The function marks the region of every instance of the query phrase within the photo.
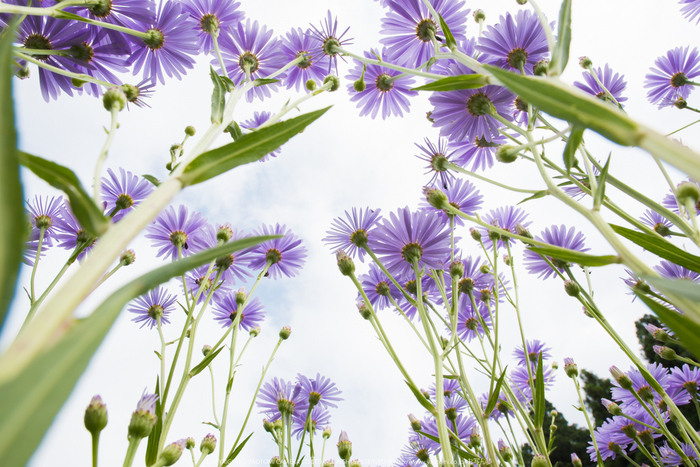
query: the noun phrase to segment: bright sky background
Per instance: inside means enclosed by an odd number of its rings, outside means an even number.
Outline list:
[[[267,376],[293,379],[298,372],[313,378],[317,372],[334,380],[346,399],[331,415],[332,434],[325,456],[338,460],[335,445],[340,430],[347,431],[353,444],[353,456],[365,465],[394,463],[407,439],[408,412],[422,417],[422,411],[366,322],[356,313],[354,286],[337,271],[334,258],[321,241],[333,218],[354,206],[381,208],[384,214],[403,206],[417,207],[422,185],[428,181],[414,145],[439,134],[424,117],[430,109],[426,94],[412,100],[409,115],[384,121],[364,118],[349,100],[344,81],[340,92],[317,97],[303,105],[303,112],[334,105],[326,115],[283,147],[281,157],[264,164],[254,163],[182,192],[173,202],[201,212],[213,223],[229,222],[249,232],[261,224],[285,223],[303,240],[310,253],[302,273],[294,279],[264,280],[258,290],[268,314],[261,333],[251,344],[235,377],[227,440],[229,448],[251,400],[253,390],[283,325],[292,326],[292,336],[281,348]],[[575,57],[589,55],[597,67],[608,63],[628,80],[626,109],[630,115],[666,134],[698,119],[694,113],[672,109],[658,110],[646,101],[643,80],[654,59],[673,47],[697,44],[698,27],[682,19],[677,2],[649,0],[625,1],[590,0],[574,2],[571,61],[563,80],[583,80]],[[100,393],[109,410],[109,423],[101,438],[100,466],[121,466],[125,452],[128,421],[145,386],[152,390],[159,364],[152,350],[160,348],[156,330],[139,329],[124,310],[48,433],[30,465],[90,465],[90,436],[83,426],[83,411],[92,396]],[[629,368],[628,361],[592,319],[588,319],[556,280],[538,281],[521,270],[519,285],[527,338],[546,340],[561,368],[548,398],[572,422],[584,424],[581,414],[571,407],[577,402],[572,382],[563,374],[563,357],[573,357],[580,366],[605,377],[611,364]],[[202,133],[209,126],[210,84],[207,59],[203,57],[183,81],[171,80],[158,88],[149,108],[120,113],[120,128],[105,166],[164,178],[169,146],[182,140],[184,126],[193,125]],[[37,72],[33,68],[30,80],[14,81],[21,149],[72,167],[87,187],[92,184],[92,170],[105,136],[101,128],[110,122],[100,100],[85,96],[45,103],[40,96]],[[242,6],[248,18],[259,20],[280,35],[291,28],[320,23],[329,7],[343,29],[349,25],[355,53],[378,47],[381,7],[371,0],[319,1],[244,0]],[[659,201],[669,190],[647,153],[614,145],[588,132],[585,142],[602,161],[612,151],[611,173]],[[632,322],[647,311],[641,303],[632,303],[620,279],[624,268],[612,266],[595,270],[592,277],[597,299],[608,319],[633,348],[638,348]],[[211,420],[211,382],[205,372],[191,382],[167,442],[190,436],[198,441],[214,429],[200,423]],[[431,359],[399,316],[385,310],[379,316],[413,379],[426,389],[433,380]],[[534,234],[553,224],[574,225],[585,233],[592,254],[608,254],[613,251],[584,219],[564,209],[554,198],[526,203]],[[162,263],[141,236],[130,247],[136,249],[137,264],[123,269],[81,307],[78,314],[87,314],[114,289]],[[264,430],[256,407],[245,433],[256,432],[237,461],[266,464],[278,450]],[[528,161],[497,165],[486,174],[514,186],[536,189],[545,187]],[[251,117],[255,109],[276,112],[294,93],[282,91],[264,102],[242,103],[234,114],[238,121]],[[469,1],[467,7],[485,9],[488,25],[496,24],[499,14],[521,8],[512,0]],[[507,363],[519,341],[513,310],[503,307],[503,354]],[[67,258],[67,253],[53,249],[39,267],[39,285],[42,290]],[[0,347],[20,327],[29,303],[19,290]],[[479,183],[488,209],[519,202],[523,198]],[[228,362],[226,356],[215,361],[217,408],[221,412]],[[26,199],[55,192],[29,173],[22,174]],[[222,331],[207,317],[195,347],[216,342]],[[684,144],[700,151],[697,126],[678,133]],[[644,211],[612,189],[607,194],[636,217]],[[559,0],[540,0],[550,20],[558,18]],[[466,231],[461,245],[466,254],[478,254]],[[167,340],[174,339],[183,317],[165,329]],[[480,393],[487,390],[477,372],[469,371]],[[475,35],[479,29],[469,16],[468,35]],[[146,446],[143,442],[134,465],[141,465]],[[21,284],[28,284],[30,269],[22,268]],[[698,90],[688,103],[698,108]],[[671,170],[674,180],[680,183],[684,175]],[[516,260],[522,257],[522,245],[516,246]],[[341,63],[341,80],[350,66]],[[320,460],[320,435],[314,443]],[[216,145],[226,143],[229,135],[222,135]],[[173,281],[170,288],[174,293],[180,287]],[[214,466],[214,456],[202,465]],[[614,215],[605,214],[611,222],[618,222]],[[367,267],[357,262],[359,273]]]

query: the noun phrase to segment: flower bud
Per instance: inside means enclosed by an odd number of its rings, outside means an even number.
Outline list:
[[[286,326],[282,328],[279,333],[279,337],[283,340],[287,340],[290,336],[292,331],[290,326]]]
[[[476,241],[480,241],[481,239],[481,233],[476,229],[472,227],[469,230],[471,237]]]
[[[280,432],[282,431],[284,426],[282,420],[280,419],[282,418],[278,419],[273,422],[273,426],[274,430]]]
[[[637,436],[637,431],[632,422],[627,422],[625,425],[621,426],[620,431],[622,431],[627,437],[631,439],[635,439]]]
[[[430,394],[426,389],[422,388],[421,387],[420,391],[422,395],[427,399],[425,400],[431,400]]]
[[[200,444],[200,452],[204,453],[206,449],[207,454],[215,451],[217,443],[216,437],[212,434],[207,434],[203,439]]]
[[[669,335],[667,331],[652,324],[649,323],[645,325],[646,330],[652,335],[655,340],[662,342],[667,342],[669,338]]]
[[[520,5],[525,5],[527,2],[527,0],[516,0],[516,2]]]
[[[509,145],[502,145],[497,148],[496,153],[496,158],[499,162],[506,163],[511,163],[517,160],[519,154],[519,150],[516,150],[515,146]]]
[[[355,266],[353,261],[351,257],[346,254],[344,250],[341,249],[336,252],[336,258],[338,267],[341,273],[345,276],[349,276],[353,275],[355,270]]]
[[[279,456],[275,456],[271,458],[270,463],[269,462],[270,467],[281,467],[283,466],[283,462]]]
[[[364,91],[366,88],[366,84],[364,80],[364,76],[366,68],[366,65],[363,65],[363,70],[361,75],[353,84],[353,88],[356,92],[360,93]]]
[[[267,418],[264,418],[263,421],[263,427],[266,432],[271,433],[274,431],[274,424],[270,422]]]
[[[212,348],[210,345],[204,345],[201,350],[203,355],[206,356],[211,352]]]
[[[339,456],[342,460],[347,461],[349,460],[352,454],[352,444],[348,437],[347,433],[345,431],[341,431],[337,445],[338,453]]]
[[[478,448],[481,446],[482,438],[479,432],[479,428],[476,425],[473,429],[469,439],[469,446],[473,448]]]
[[[490,230],[488,230],[488,237],[491,242],[495,243],[501,239],[501,234],[498,232]]]
[[[503,261],[507,266],[511,266],[512,262],[512,260],[511,256],[510,256],[506,254],[506,255],[503,256]]]
[[[535,64],[533,68],[533,74],[537,76],[543,76],[547,75],[549,66],[549,60],[546,59],[542,59],[535,63]]]
[[[25,66],[26,67],[19,68],[15,74],[16,77],[22,80],[26,79],[30,77],[30,72],[29,68]]]
[[[623,389],[630,391],[634,390],[633,389],[633,384],[631,378],[615,366],[612,366],[608,369],[613,377]]]
[[[571,461],[573,465],[573,467],[582,467],[582,462],[579,458],[576,453],[572,453],[571,456]]]
[[[564,365],[565,373],[566,373],[568,377],[573,378],[572,379],[577,377],[579,373],[578,369],[576,364],[572,358],[564,358],[564,362],[565,366]]]
[[[87,430],[94,436],[98,435],[105,427],[108,421],[106,406],[99,395],[95,395],[91,400],[85,411],[84,418],[84,423]]]
[[[361,464],[359,460],[357,459],[350,461],[348,465],[350,467],[361,467]]]
[[[696,204],[700,198],[700,189],[696,183],[688,181],[686,181],[679,184],[676,189],[676,196],[680,203],[684,205],[687,201],[693,204]]]
[[[334,461],[335,460],[331,460],[333,459],[325,461],[322,465],[322,467],[334,467],[335,465]]]
[[[121,255],[119,261],[121,263],[123,263],[123,266],[128,266],[134,263],[136,258],[136,256],[134,250],[125,250]]]
[[[106,110],[110,111],[115,108],[119,111],[123,110],[126,105],[127,99],[125,93],[118,87],[108,89],[103,96],[103,104]]]
[[[641,442],[645,445],[649,446],[653,444],[654,444],[654,439],[650,430],[648,428],[638,432],[638,435]]]
[[[331,87],[327,90],[330,92],[334,92],[338,90],[340,86],[340,80],[337,76],[331,75],[329,75],[324,79],[323,84],[331,83]]]
[[[322,434],[322,436],[324,439],[328,439],[332,435],[332,431],[330,426],[326,426]]]
[[[490,272],[490,266],[487,264],[485,263],[480,266],[479,271],[483,274],[489,274]]]
[[[559,365],[557,361],[553,361],[552,364],[552,369],[554,370],[558,370],[559,366]],[[557,411],[553,411],[553,413],[555,412]]]
[[[305,88],[309,91],[313,91],[317,89],[318,86],[315,80],[313,79],[308,79],[305,84]]]
[[[194,438],[190,437],[189,436],[186,440],[185,444],[185,448],[189,450],[194,449],[196,442]]]
[[[468,294],[472,293],[474,289],[474,282],[472,278],[463,278],[458,282],[458,286],[461,293]]]
[[[235,301],[238,307],[242,306],[245,302],[247,297],[245,287],[240,287],[242,288],[239,288],[235,295]]]
[[[516,223],[515,229],[517,235],[531,239],[533,239],[534,238],[527,228],[525,228],[522,224],[518,223]]]
[[[192,126],[187,126],[184,131],[185,131],[186,135],[191,137],[195,135],[196,131],[196,129]]]
[[[165,447],[162,452],[159,460],[161,465],[168,466],[175,464],[179,459],[185,447],[186,443],[186,439],[181,439]]]
[[[687,106],[687,102],[684,98],[680,97],[678,97],[676,101],[672,104],[678,109],[685,109]]]
[[[549,463],[547,459],[544,455],[539,454],[535,454],[531,462],[531,467],[548,467]]]
[[[463,278],[464,272],[464,265],[462,261],[458,259],[452,262],[449,267],[449,272],[452,279],[459,280]]]
[[[410,422],[411,428],[415,431],[420,431],[422,428],[421,422],[412,414],[409,414],[408,417]]]
[[[233,234],[231,226],[229,223],[226,223],[218,227],[216,237],[218,242],[226,243],[232,238]]]
[[[249,334],[252,337],[256,337],[260,334],[261,330],[261,328],[256,326],[250,329]]]
[[[512,451],[509,446],[504,443],[503,440],[499,440],[498,443],[498,449],[501,456],[505,462],[509,462],[512,458],[513,456]]]
[[[585,56],[581,56],[580,58],[579,56],[579,64],[582,68],[587,70],[588,69],[592,66],[592,61],[589,57]]]
[[[370,309],[365,302],[357,302],[356,305],[360,314],[365,320],[369,320],[371,318],[372,314]]]
[[[439,189],[432,187],[424,186],[422,190],[424,195],[426,199],[429,204],[437,209],[446,209],[449,204],[447,195]]]
[[[476,9],[473,14],[474,20],[478,23],[481,21],[485,21],[486,16],[484,11],[480,9]]]
[[[566,293],[570,296],[575,297],[579,295],[581,290],[580,289],[579,285],[575,282],[571,280],[567,280],[566,282],[565,280],[564,286]]]
[[[665,346],[661,346],[655,345],[653,348],[654,352],[664,359],[669,360],[675,360],[678,356],[675,350],[669,347]]]
[[[154,394],[148,394],[144,391],[142,396],[138,403],[136,411],[133,412],[128,428],[128,432],[129,438],[134,438],[139,439],[147,437],[150,433],[155,425],[157,418],[155,414],[155,406],[158,396]]]

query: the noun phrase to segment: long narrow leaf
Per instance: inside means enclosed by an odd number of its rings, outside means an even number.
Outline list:
[[[586,128],[579,126],[574,126],[567,141],[564,151],[563,157],[567,173],[577,164],[575,153],[583,139],[583,134]]]
[[[439,15],[440,28],[445,36],[445,43],[450,50],[454,50],[457,46],[457,43],[447,24],[443,19],[442,15]]]
[[[247,437],[238,445],[233,447],[223,464],[223,467],[228,466],[238,455],[242,450],[248,441],[254,433],[252,433]]]
[[[214,86],[211,101],[211,122],[213,123],[220,124],[223,119],[224,109],[226,101],[226,97],[227,91],[226,86],[221,77],[220,77],[210,65],[210,74],[212,82]]]
[[[559,17],[557,43],[552,55],[552,59],[549,68],[551,72],[556,75],[561,75],[565,69],[568,62],[571,39],[571,26],[572,4],[572,0],[563,0]]]
[[[433,415],[436,416],[437,412],[434,406],[430,402],[416,387],[405,381],[409,388],[416,398],[421,405]]]
[[[535,393],[533,402],[534,408],[534,423],[536,428],[541,428],[543,425],[545,414],[545,388],[542,351],[539,354],[535,380]]]
[[[612,264],[621,263],[622,259],[618,256],[611,255],[601,256],[596,256],[560,248],[537,246],[530,246],[529,249],[537,253],[542,255],[585,266],[597,267]]]
[[[594,195],[594,208],[597,209],[601,206],[605,198],[605,191],[607,180],[610,162],[611,158],[609,156],[598,179],[598,184],[597,189]]]
[[[410,90],[417,91],[450,91],[466,89],[473,89],[482,87],[488,84],[485,76],[477,74],[470,74],[468,75],[464,75],[452,76],[440,79],[424,85],[413,88]]]
[[[147,450],[145,460],[146,465],[149,466],[153,465],[157,461],[158,451],[158,447],[162,430],[163,409],[161,403],[160,384],[159,377],[156,378],[155,393],[157,397],[155,405],[156,418],[156,423],[148,437],[147,444]]]
[[[700,257],[691,254],[677,247],[663,238],[630,229],[614,224],[609,224],[616,233],[640,246],[650,252],[660,257],[685,268],[700,273]]]
[[[495,408],[500,396],[501,389],[504,379],[506,375],[506,371],[507,367],[506,367],[497,382],[493,392],[490,396],[486,407],[484,411],[484,417],[487,418]]]
[[[644,276],[641,278],[664,293],[670,293],[683,296],[697,302],[700,302],[700,284],[684,279],[679,279],[675,280]]]

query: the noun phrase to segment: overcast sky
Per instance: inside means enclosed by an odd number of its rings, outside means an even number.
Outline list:
[[[187,190],[173,201],[203,213],[212,223],[229,222],[247,232],[262,224],[286,223],[304,242],[310,253],[302,273],[294,279],[264,280],[258,291],[268,313],[260,336],[252,342],[234,383],[229,433],[234,437],[250,402],[262,365],[267,361],[281,327],[290,324],[294,333],[282,346],[267,376],[293,379],[298,372],[313,378],[317,372],[335,381],[345,400],[332,414],[333,433],[325,457],[338,459],[335,444],[341,429],[347,431],[353,443],[353,456],[365,464],[394,462],[406,441],[407,413],[423,414],[368,324],[356,313],[354,286],[338,273],[333,256],[321,241],[333,218],[354,206],[380,208],[385,213],[407,205],[417,207],[422,185],[428,181],[414,145],[425,137],[435,139],[439,133],[424,117],[430,109],[426,94],[412,100],[409,115],[384,121],[359,117],[342,84],[341,91],[316,98],[303,105],[303,112],[334,105],[327,114],[282,148],[281,156],[267,163],[254,163]],[[565,81],[583,80],[575,58],[587,54],[597,67],[608,63],[628,80],[626,110],[633,117],[667,134],[697,119],[697,114],[673,109],[658,110],[646,101],[642,80],[655,58],[672,48],[697,44],[698,28],[681,17],[677,2],[654,0],[617,1],[589,0],[574,2],[571,61],[564,77]],[[83,411],[92,396],[99,393],[108,406],[109,424],[101,436],[101,466],[121,466],[127,445],[127,423],[145,386],[152,390],[160,364],[152,351],[160,347],[157,332],[137,327],[124,310],[52,426],[31,465],[90,465],[90,438],[83,426]],[[198,64],[182,81],[172,80],[158,87],[149,109],[134,108],[119,115],[120,127],[105,166],[164,178],[169,146],[181,140],[185,126],[192,125],[202,132],[209,126],[210,92],[207,58],[199,57]],[[21,149],[72,167],[87,187],[91,184],[93,166],[104,139],[102,127],[110,121],[99,100],[86,96],[72,98],[64,96],[48,104],[41,99],[36,69],[29,80],[14,82]],[[556,361],[572,356],[580,366],[606,377],[610,364],[627,369],[630,364],[593,320],[584,317],[578,303],[565,295],[558,280],[538,281],[521,270],[519,281],[527,338],[546,340]],[[379,47],[381,7],[371,0],[319,1],[243,0],[246,17],[261,21],[278,34],[322,20],[329,7],[343,29],[349,25],[355,53]],[[587,132],[586,144],[602,160],[612,151],[611,173],[659,201],[669,190],[650,157],[642,151],[618,147]],[[612,266],[594,270],[592,278],[597,300],[608,319],[633,348],[638,348],[632,322],[647,311],[639,302],[633,304],[620,279],[624,268]],[[213,429],[200,423],[212,420],[209,377],[204,374],[191,382],[167,442],[190,436],[198,441]],[[610,254],[612,250],[587,222],[550,197],[525,204],[535,234],[553,224],[574,225],[585,233],[592,254]],[[379,316],[414,380],[426,389],[433,381],[431,360],[404,322],[390,311]],[[162,263],[141,236],[131,246],[137,252],[137,264],[122,270],[78,310],[86,315],[115,288]],[[264,432],[256,409],[245,433],[256,432],[239,458],[267,463],[277,452],[273,440]],[[496,166],[487,175],[521,188],[545,188],[528,161]],[[549,398],[569,420],[582,425],[583,417],[572,408],[577,394],[561,369]],[[294,93],[281,92],[263,102],[241,103],[235,114],[238,121],[251,117],[254,110],[277,111]],[[520,8],[513,0],[467,1],[469,9],[484,8],[488,24],[495,24],[503,12]],[[513,311],[504,307],[502,343],[506,363],[519,342]],[[523,197],[478,183],[488,209],[518,203]],[[40,289],[46,286],[68,255],[52,250],[38,271]],[[18,294],[0,346],[21,324],[28,305],[25,296]],[[221,411],[228,361],[221,357],[215,362],[217,407]],[[47,185],[24,172],[25,197],[55,193]],[[221,335],[218,326],[208,319],[195,347],[212,343]],[[678,133],[683,143],[700,152],[700,140],[696,126]],[[636,217],[644,211],[611,189],[607,194]],[[541,0],[540,4],[551,20],[558,17],[559,1]],[[462,249],[468,254],[478,254],[465,231]],[[479,393],[487,390],[476,371],[471,371]],[[167,340],[173,339],[181,322],[165,329]],[[470,17],[468,36],[479,32]],[[140,465],[146,447],[143,442],[135,465]],[[21,280],[27,284],[30,270],[23,267]],[[699,93],[688,104],[698,108]],[[341,63],[341,80],[350,67]],[[671,169],[675,182],[685,177]],[[227,143],[228,135],[222,135],[216,145]],[[611,223],[620,220],[605,212]]]

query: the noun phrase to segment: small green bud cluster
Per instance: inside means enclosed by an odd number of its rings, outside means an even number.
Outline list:
[[[485,21],[486,16],[484,11],[480,9],[478,9],[474,11],[473,15],[474,21],[478,23],[482,21]]]
[[[633,389],[633,383],[629,376],[627,375],[615,366],[612,366],[608,369],[613,377],[623,389],[630,391],[634,390]]]
[[[579,295],[581,291],[579,286],[576,282],[571,280],[567,280],[564,284],[565,292],[570,296],[575,297]]]
[[[580,58],[579,56],[579,64],[582,68],[587,70],[588,68],[592,66],[592,61],[589,57],[585,56],[581,56]]]
[[[99,395],[94,396],[86,409],[84,416],[84,423],[86,428],[93,436],[97,435],[106,427],[108,420],[106,406]]]
[[[290,336],[292,331],[290,326],[285,326],[280,330],[279,335],[280,339],[285,340],[287,340]]]
[[[329,89],[328,88],[328,92],[333,92],[337,91],[340,87],[340,80],[337,76],[333,75],[328,75],[324,80],[323,84],[331,83],[331,85]]]
[[[343,249],[336,251],[336,258],[338,267],[341,273],[345,276],[351,276],[354,274],[355,268],[354,262],[351,257],[347,255]]]
[[[607,399],[601,399],[601,402],[611,415],[618,416],[623,415],[623,411],[622,410],[617,403]]]
[[[360,314],[365,320],[369,320],[371,318],[372,314],[370,309],[365,302],[358,302],[356,305]]]
[[[203,439],[200,444],[200,452],[206,455],[215,451],[216,449],[217,441],[216,437],[212,434],[207,434]]]
[[[665,346],[661,346],[655,345],[653,348],[654,352],[664,359],[669,360],[675,360],[678,356],[675,350],[669,347]]]

